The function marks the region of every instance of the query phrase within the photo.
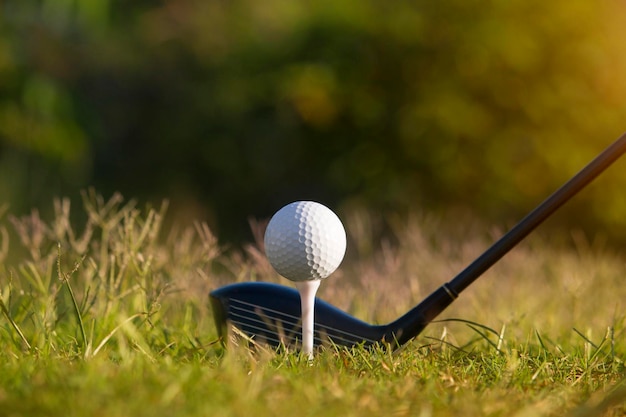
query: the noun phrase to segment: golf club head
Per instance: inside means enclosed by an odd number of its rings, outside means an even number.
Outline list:
[[[217,289],[210,293],[210,299],[219,336],[226,343],[230,329],[234,327],[254,341],[276,347],[281,346],[297,346],[301,340],[301,305],[299,292],[289,287],[269,283],[249,282],[228,285]],[[314,347],[331,344],[350,347],[358,345],[371,346],[378,344],[390,345],[395,348],[402,346],[416,336],[442,311],[455,299],[456,295],[447,286],[443,285],[410,311],[393,322],[383,325],[371,325],[355,318],[319,298],[315,299]]]
[[[227,285],[212,291],[209,297],[219,335],[223,342],[227,341],[232,325],[256,342],[276,347],[280,346],[295,347],[301,343],[301,307],[300,296],[297,290],[277,284],[254,282]],[[317,298],[315,304],[314,346],[328,345],[351,346],[360,344],[369,345],[383,341],[387,335],[387,327],[368,324],[349,315],[337,308]]]

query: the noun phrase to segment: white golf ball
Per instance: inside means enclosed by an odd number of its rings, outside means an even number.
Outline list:
[[[266,254],[271,264],[279,274],[293,281],[302,281],[324,279],[337,269],[343,259],[346,249],[346,232],[338,216],[328,208],[320,203],[309,201],[298,201],[287,205],[280,209],[271,219],[266,230],[264,240]]]

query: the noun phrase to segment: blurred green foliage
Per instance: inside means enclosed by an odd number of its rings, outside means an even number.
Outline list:
[[[1,6],[0,39],[0,198],[21,209],[49,203],[51,195],[76,195],[79,188],[92,185],[105,194],[116,191],[146,199],[169,197],[175,206],[212,219],[222,237],[242,236],[248,216],[266,217],[286,202],[297,199],[317,199],[337,207],[365,205],[382,213],[464,206],[497,221],[518,219],[626,129],[626,44],[623,40],[626,6],[623,1],[456,0],[432,1],[319,0],[314,2],[285,0],[164,0],[160,1],[80,0],[5,0]],[[577,199],[561,218],[588,227],[599,227],[625,238],[626,180],[623,162]]]

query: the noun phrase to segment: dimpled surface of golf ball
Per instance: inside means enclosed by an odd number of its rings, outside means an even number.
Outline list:
[[[343,259],[346,249],[346,235],[345,230],[338,216],[331,210],[320,203],[309,201],[299,201],[286,205],[273,215],[269,223],[265,233],[264,241],[266,254],[271,264],[278,273],[284,277],[293,281],[302,281],[324,279],[337,269]]]

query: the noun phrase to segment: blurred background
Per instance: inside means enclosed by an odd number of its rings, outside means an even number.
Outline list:
[[[91,186],[106,196],[116,192],[147,203],[170,199],[170,215],[181,220],[207,220],[222,241],[252,240],[248,218],[264,219],[289,201],[304,199],[319,200],[339,211],[365,210],[380,214],[381,219],[421,211],[442,213],[468,212],[491,223],[509,224],[519,219],[626,130],[626,3],[620,0],[497,0],[489,2],[469,0],[340,0],[142,0],[6,0],[0,4],[0,205],[7,203],[14,214],[52,211],[52,197],[61,196],[80,201],[80,191]],[[626,242],[626,161],[621,161],[549,222],[600,234],[617,242]]]

